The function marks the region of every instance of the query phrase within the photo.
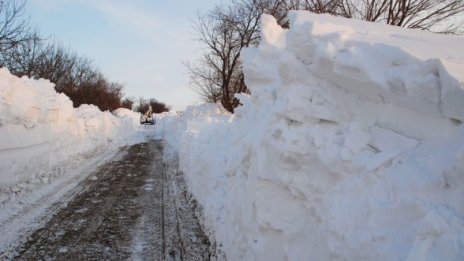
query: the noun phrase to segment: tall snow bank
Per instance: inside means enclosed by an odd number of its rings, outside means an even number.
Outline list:
[[[47,80],[33,80],[25,77],[19,78],[10,74],[7,69],[0,69],[0,203],[4,203],[26,188],[30,189],[33,184],[39,185],[66,173],[66,164],[71,160],[83,161],[107,150],[141,139],[141,137],[137,137],[136,125],[138,118],[134,113],[124,109],[119,109],[115,111],[121,115],[117,117],[108,112],[102,112],[96,107],[92,105],[83,105],[75,109],[67,96],[55,92],[54,85]]]
[[[233,117],[215,113],[213,108],[190,119],[184,115],[176,126],[185,129],[180,136],[167,138],[178,142],[181,168],[186,174],[190,188],[204,209],[207,220],[230,260],[462,260],[464,256],[464,130],[464,39],[455,38],[383,25],[303,12],[291,12],[289,30],[281,29],[271,16],[262,16],[262,42],[259,47],[246,50],[242,55],[246,82],[252,96],[240,95],[242,106]]]
[[[182,113],[170,112],[164,113],[159,116],[157,124],[159,125],[157,130],[163,139],[167,141],[165,148],[165,155],[177,157],[179,147],[189,144],[184,142],[189,140],[191,135],[202,135],[207,133],[216,135],[223,132],[224,128],[217,128],[216,124],[226,123],[230,117],[229,113],[219,105],[215,104],[202,104],[200,105],[188,106]],[[184,155],[182,156],[186,157],[189,155]],[[206,161],[204,164],[208,164]]]

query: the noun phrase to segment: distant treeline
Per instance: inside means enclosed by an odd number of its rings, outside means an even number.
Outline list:
[[[8,68],[12,74],[19,76],[27,76],[35,79],[42,78],[47,79],[54,83],[57,92],[66,94],[73,102],[74,108],[84,104],[92,104],[98,106],[102,111],[107,110],[111,111],[118,108],[138,109],[149,105],[145,103],[153,101],[159,110],[170,111],[166,105],[158,102],[154,99],[138,99],[143,103],[134,108],[135,98],[123,98],[123,85],[109,80],[96,68],[91,60],[78,54],[63,46],[40,36],[37,29],[31,25],[30,20],[24,16],[24,9],[26,2],[21,0],[0,1],[0,66]]]
[[[170,108],[165,104],[161,102],[159,102],[155,99],[153,98],[147,99],[140,97],[138,100],[132,97],[127,97],[129,98],[124,98],[121,102],[121,107],[124,108],[132,109],[132,110],[137,112],[144,113],[148,110],[149,106],[152,106],[152,112],[155,113],[161,113],[170,111]]]

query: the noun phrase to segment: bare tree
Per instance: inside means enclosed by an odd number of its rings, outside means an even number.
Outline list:
[[[2,66],[7,67],[10,71],[12,73],[19,76],[24,76],[33,77],[38,70],[40,70],[39,66],[39,62],[43,55],[43,47],[42,40],[37,37],[29,40],[18,42],[14,47],[3,50],[0,55],[1,59]]]
[[[454,34],[460,34],[464,33],[463,23],[464,1],[460,0],[286,0],[286,11],[291,10],[306,10],[315,13],[324,13],[351,18],[375,22],[379,22],[403,27],[426,30],[439,33]]]
[[[37,40],[38,36],[35,30],[32,29],[28,18],[24,18],[24,13],[25,1],[21,0],[9,0],[7,1],[0,1],[0,65],[4,66],[2,62],[4,60],[2,56],[6,52],[20,44],[25,42]]]
[[[155,113],[161,113],[170,111],[170,107],[165,104],[156,100],[155,98],[146,99],[146,98],[141,97],[140,96],[139,101],[137,106],[135,106],[134,111],[142,113],[142,114],[148,111],[149,106],[153,107],[152,108],[152,112]]]
[[[152,97],[149,101],[152,108],[153,113],[157,113],[169,112],[171,108],[164,103],[160,102],[153,98]]]
[[[410,28],[426,30],[434,32],[452,34],[460,34],[464,32],[462,26],[462,19],[456,23],[455,19],[464,12],[464,1],[460,0],[381,0],[363,0],[357,9],[355,2],[351,3],[350,7],[353,12],[353,16],[360,19],[369,21],[380,22],[392,25]]]
[[[125,108],[131,110],[134,108],[135,100],[135,98],[133,97],[127,97],[121,100],[121,108]]]
[[[43,55],[40,56],[39,65],[39,69],[36,73],[35,77],[48,79],[56,84],[55,89],[59,92],[63,92],[67,94],[74,91],[80,86],[97,80],[94,79],[104,78],[99,71],[95,68],[90,60],[75,53],[57,44],[48,44],[43,50]]]
[[[298,6],[300,7],[298,9],[306,10],[315,13],[320,13],[318,14],[325,13],[335,15],[344,15],[345,13],[342,8],[345,1],[343,0],[306,0],[302,1],[294,1],[296,2],[300,2]]]
[[[403,27],[426,30],[439,33],[454,34],[464,34],[462,14],[459,20],[459,15],[464,12],[464,1],[460,0],[295,0],[291,9],[298,9],[307,10],[316,13],[326,13],[351,18],[375,22],[379,22]]]
[[[241,103],[233,96],[237,93],[250,93],[245,84],[240,57],[240,53],[243,48],[256,45],[260,42],[259,29],[259,22],[262,14],[267,13],[273,15],[281,26],[288,27],[287,12],[292,9],[312,8],[309,2],[305,3],[294,0],[233,0],[230,6],[218,6],[206,14],[198,15],[194,27],[199,36],[200,42],[204,44],[206,48],[198,64],[186,64],[191,76],[191,87],[207,102],[221,102],[224,108],[231,112]],[[320,6],[315,6],[313,10],[327,10],[335,7],[321,5],[322,1],[318,1]]]
[[[78,55],[63,47],[57,44],[51,44],[45,45],[41,40],[33,39],[19,44],[4,53],[5,63],[12,73],[18,76],[27,76],[31,78],[42,78],[47,79],[54,83],[56,91],[67,95],[73,102],[73,104],[76,108],[82,104],[93,104],[97,106],[102,110],[113,110],[121,107],[122,90],[123,86],[118,83],[108,81],[92,64],[90,60]]]
[[[96,105],[99,109],[103,111],[107,110],[112,111],[116,109],[121,107],[121,99],[123,95],[122,90],[123,86],[121,84],[113,82],[109,82],[100,72],[96,71],[95,76],[87,81],[80,83],[75,89],[71,90],[65,90],[64,93],[72,99],[74,107],[78,107],[82,104],[92,104]]]
[[[66,94],[72,100],[75,107],[85,104],[93,104],[97,106],[102,110],[113,110],[121,106],[122,91],[123,87],[121,84],[108,81],[98,69],[94,67],[91,61],[84,57],[80,56],[59,44],[51,43],[40,38],[36,29],[31,27],[28,18],[24,18],[24,9],[26,2],[22,0],[0,0],[0,65],[9,68],[10,72],[18,76],[27,76],[31,78],[44,78],[49,80],[55,84],[56,91]]]
[[[216,102],[220,101],[224,108],[231,112],[239,105],[239,100],[234,97],[235,93],[249,92],[245,85],[240,58],[240,53],[242,49],[248,46],[257,44],[259,40],[259,19],[264,11],[262,3],[266,2],[271,3],[271,1],[243,0],[239,1],[235,0],[232,5],[228,7],[218,6],[216,8],[204,15],[199,15],[195,24],[195,29],[199,35],[201,41],[207,48],[202,57],[198,65],[186,64],[189,70],[191,75],[193,89],[197,91],[203,98],[206,102]]]
[[[426,30],[434,32],[456,34],[464,33],[462,20],[464,13],[464,0],[458,0],[303,0],[234,0],[227,6],[217,6],[206,14],[198,15],[194,27],[205,50],[198,63],[193,64],[189,63],[186,64],[191,76],[191,87],[207,102],[221,102],[224,108],[231,112],[239,105],[239,101],[234,97],[235,93],[249,92],[245,85],[240,58],[240,52],[245,47],[259,44],[259,19],[263,13],[272,14],[280,26],[289,27],[287,15],[289,10],[307,10],[314,13],[326,13],[339,16],[389,24],[404,27]],[[455,21],[460,15],[461,21]]]

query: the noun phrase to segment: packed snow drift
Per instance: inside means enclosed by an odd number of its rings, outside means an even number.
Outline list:
[[[242,105],[233,116],[213,105],[190,107],[180,116],[166,116],[162,122],[165,136],[172,148],[179,151],[179,167],[185,172],[191,191],[203,207],[206,220],[230,260],[464,260],[464,113],[464,39],[372,23],[301,12],[291,12],[289,30],[280,28],[272,16],[262,16],[262,43],[256,48],[250,48],[242,53],[246,83],[252,95],[239,95]]]
[[[111,155],[116,153],[119,146],[135,143],[144,140],[149,133],[139,123],[139,114],[126,109],[120,109],[113,111],[114,115],[107,111],[103,112],[93,105],[83,105],[78,108],[73,108],[71,100],[63,94],[59,94],[54,90],[54,85],[47,80],[35,80],[25,77],[19,78],[10,74],[4,67],[0,72],[0,227],[2,231],[0,238],[0,253],[14,240],[19,230],[28,222],[40,215],[41,211],[62,195],[56,191],[62,190],[62,194],[91,172],[80,170],[95,168]],[[4,227],[4,220],[18,219],[17,225]],[[30,205],[35,205],[36,213],[32,213]],[[26,220],[25,213],[31,215],[30,219]],[[25,208],[29,211],[22,212]]]
[[[83,105],[78,108],[73,108],[71,100],[63,94],[59,94],[54,90],[54,85],[47,80],[33,80],[26,77],[19,78],[10,74],[7,69],[0,69],[0,175],[2,191],[6,188],[13,189],[19,184],[32,182],[36,179],[47,179],[49,175],[56,172],[66,160],[76,155],[82,155],[98,149],[108,149],[108,145],[114,143],[121,145],[128,143],[133,139],[138,120],[134,113],[124,109],[118,109],[115,114],[121,117],[117,117],[107,111],[102,113],[95,105]]]

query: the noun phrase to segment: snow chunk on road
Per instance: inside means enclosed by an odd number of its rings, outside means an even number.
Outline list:
[[[464,256],[464,207],[462,200],[464,193],[464,104],[464,39],[372,23],[301,12],[290,12],[290,30],[280,28],[271,16],[262,16],[262,43],[256,48],[250,48],[241,53],[246,83],[252,95],[239,95],[242,105],[233,116],[221,111],[214,104],[188,108],[184,115],[164,117],[165,137],[179,152],[180,168],[184,171],[192,192],[203,207],[205,217],[230,260],[408,260],[427,259],[463,260]]]

